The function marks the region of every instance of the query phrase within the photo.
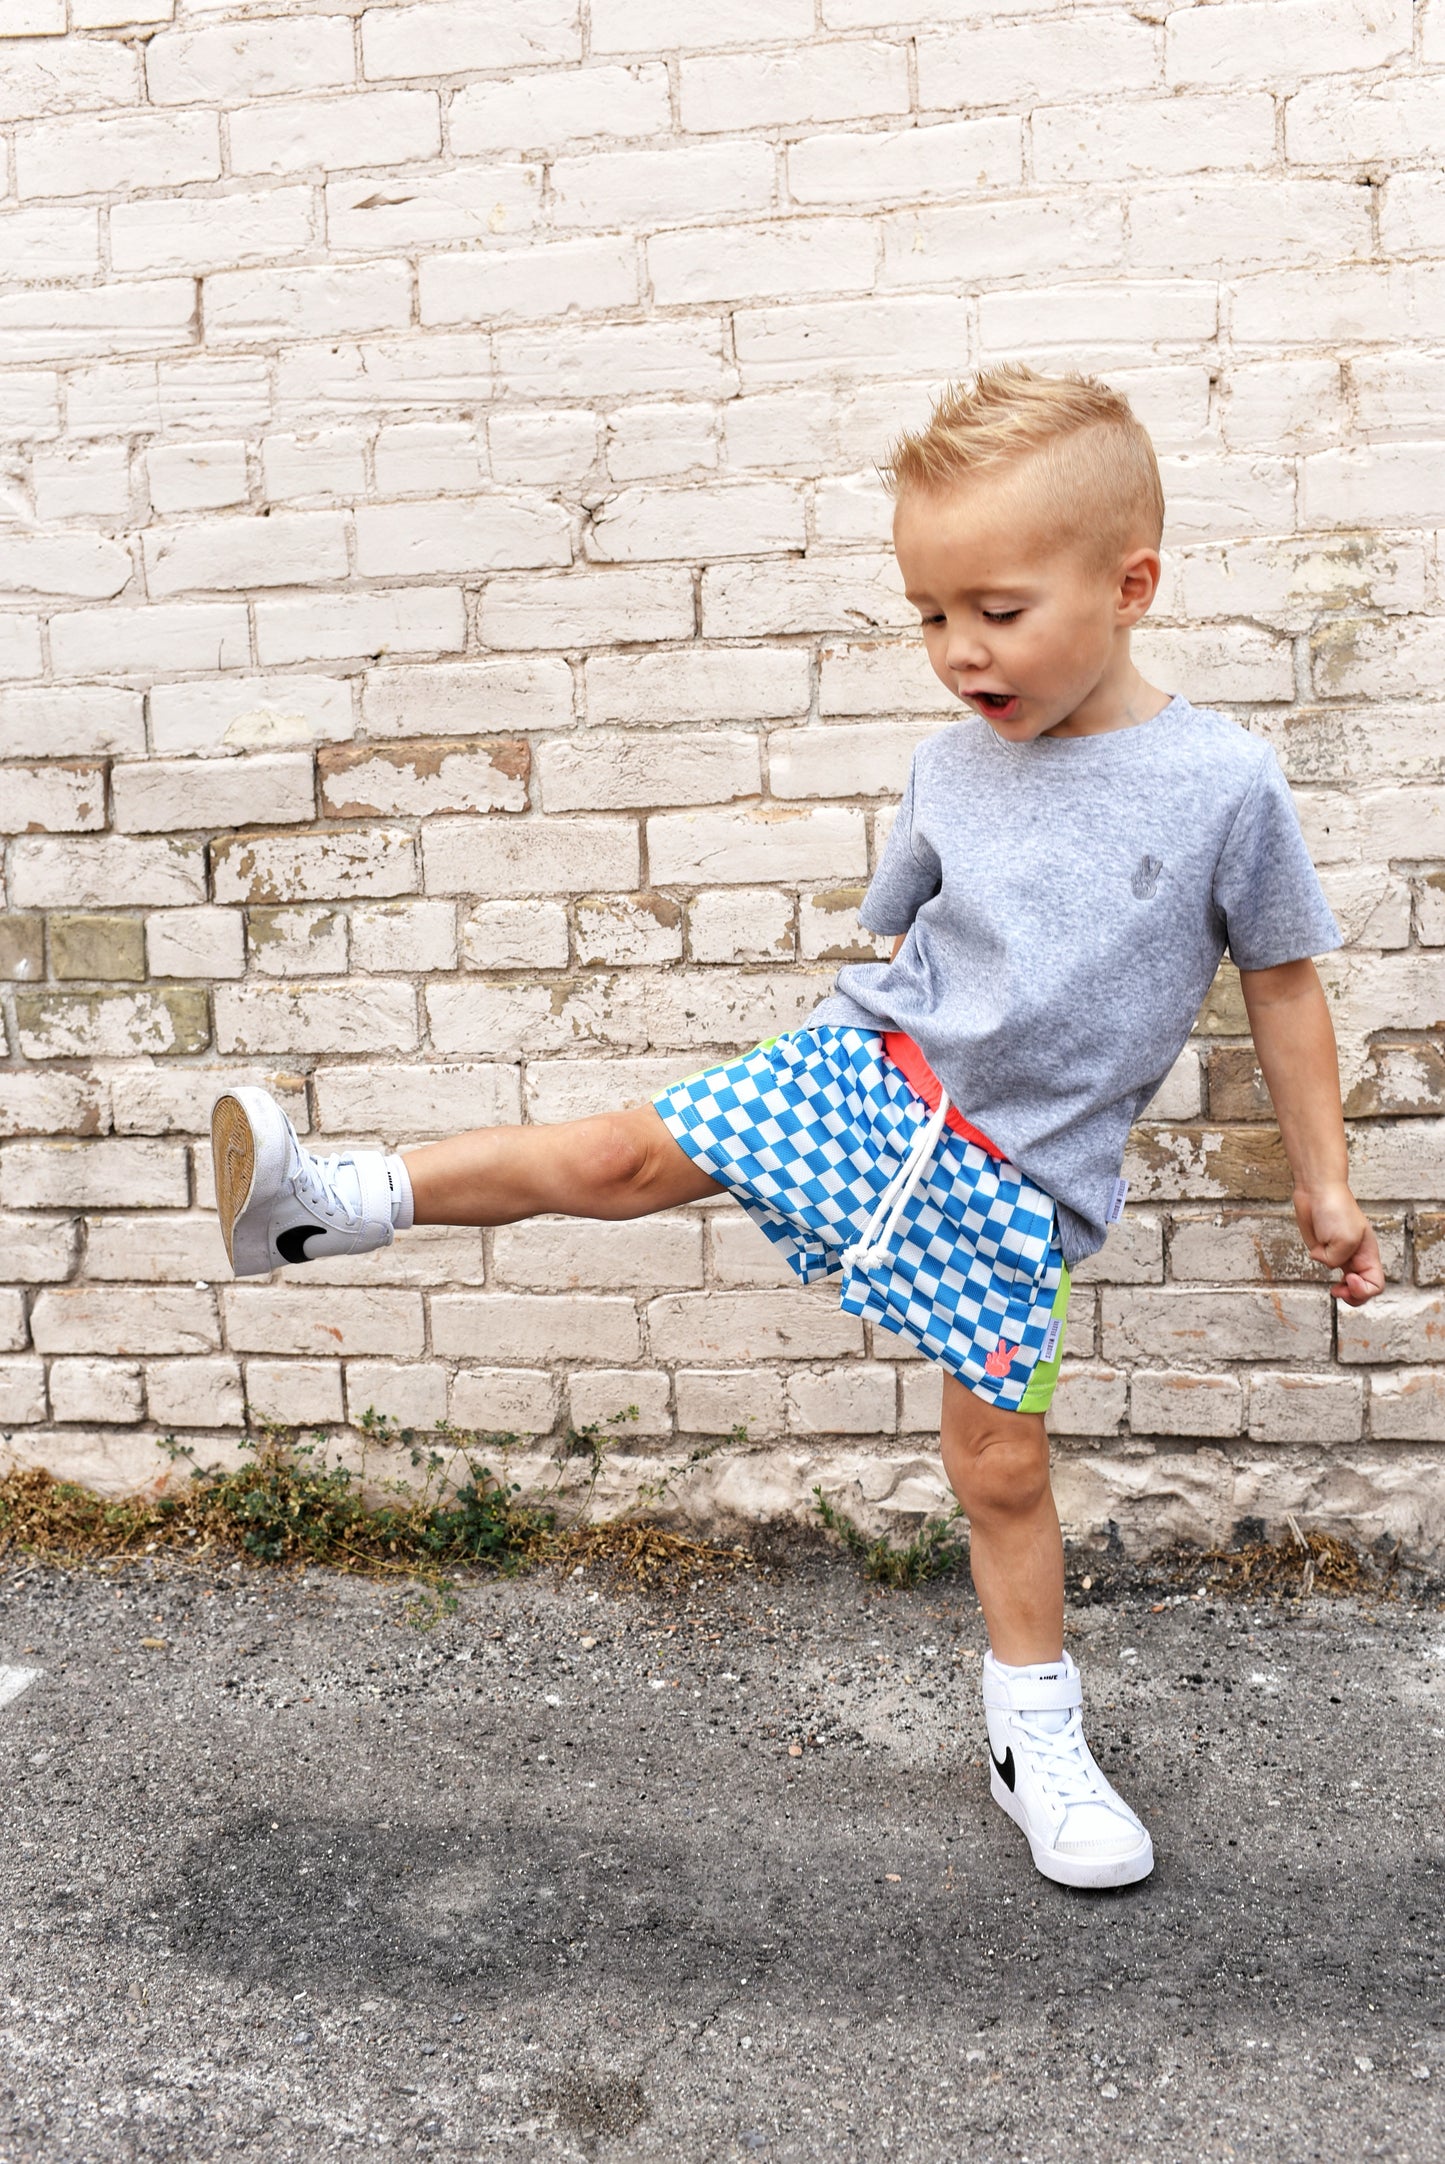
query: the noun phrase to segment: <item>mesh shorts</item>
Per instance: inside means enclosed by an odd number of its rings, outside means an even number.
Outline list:
[[[1044,1411],[1057,1381],[1069,1289],[1052,1200],[1013,1167],[944,1126],[935,1140],[881,1250],[874,1229],[885,1190],[901,1177],[929,1122],[928,1108],[883,1053],[877,1033],[822,1025],[801,1029],[663,1090],[653,1101],[671,1135],[708,1176],[730,1191],[805,1284],[841,1272],[840,1307],[900,1335],[987,1401],[1007,1410]]]

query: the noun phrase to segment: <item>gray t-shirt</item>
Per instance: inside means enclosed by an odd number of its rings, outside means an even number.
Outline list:
[[[1241,970],[1258,970],[1339,947],[1342,937],[1319,885],[1284,777],[1271,749],[1234,722],[1177,696],[1150,721],[1106,734],[1007,743],[979,717],[958,721],[917,748],[896,823],[859,912],[864,926],[881,934],[908,933],[895,961],[847,966],[810,1022],[908,1033],[963,1114],[996,1141],[1022,1171],[1055,1199],[1064,1258],[1071,1265],[1102,1245],[1127,1134],[1183,1048],[1226,946]]]

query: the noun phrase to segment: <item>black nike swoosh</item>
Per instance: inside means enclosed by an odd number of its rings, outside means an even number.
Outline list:
[[[276,1246],[286,1263],[300,1263],[309,1260],[306,1244],[309,1238],[321,1235],[322,1228],[293,1226],[285,1229],[277,1235]]]
[[[993,1754],[990,1742],[989,1747],[990,1757],[994,1767],[1008,1789],[1012,1792],[1015,1787],[1015,1773],[1014,1758],[1011,1746],[1006,1749],[1005,1758],[1001,1761]]]

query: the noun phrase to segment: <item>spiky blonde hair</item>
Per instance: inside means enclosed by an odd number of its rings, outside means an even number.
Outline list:
[[[1124,396],[1096,379],[1080,375],[1046,376],[1021,363],[999,365],[944,388],[925,427],[898,437],[882,470],[893,493],[946,490],[986,473],[1029,461],[1046,513],[1061,535],[1077,538],[1098,558],[1111,560],[1136,546],[1159,546],[1164,518],[1164,496],[1153,445]]]

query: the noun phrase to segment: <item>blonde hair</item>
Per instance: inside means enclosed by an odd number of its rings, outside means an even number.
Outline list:
[[[1094,378],[1077,375],[1046,376],[1016,362],[977,372],[971,380],[947,385],[924,428],[902,435],[892,446],[882,475],[895,496],[907,488],[936,492],[983,474],[1029,460],[1047,513],[1064,534],[1088,543],[1090,554],[1109,561],[1132,546],[1160,544],[1164,514],[1163,490],[1152,442],[1124,396]]]

